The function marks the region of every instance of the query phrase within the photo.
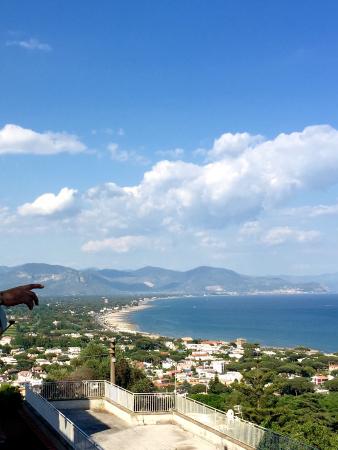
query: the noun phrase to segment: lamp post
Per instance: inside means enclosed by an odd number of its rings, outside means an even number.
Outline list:
[[[175,367],[174,380],[174,392],[176,396],[177,393],[177,367],[178,363],[176,362],[175,366],[173,367]]]
[[[110,342],[110,347],[109,351],[110,359],[110,381],[112,384],[116,384],[115,367],[116,360],[115,353],[116,342],[115,338],[112,338]]]

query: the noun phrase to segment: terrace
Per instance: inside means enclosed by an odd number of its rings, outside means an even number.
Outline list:
[[[111,450],[116,449],[125,450],[195,450],[224,449],[231,450],[250,449],[271,450],[313,450],[313,448],[234,416],[232,412],[225,413],[190,399],[171,393],[133,393],[106,381],[89,381],[47,383],[38,387],[26,386],[25,393],[26,403],[34,414],[61,438],[66,447],[84,450]]]

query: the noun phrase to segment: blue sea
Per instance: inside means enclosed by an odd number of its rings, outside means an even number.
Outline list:
[[[221,339],[229,341],[239,337],[245,338],[249,341],[271,346],[292,347],[300,345],[328,352],[338,352],[338,295],[324,294],[305,294],[303,295],[277,295],[188,297],[164,299],[157,300],[151,303],[151,307],[131,313],[128,317],[129,321],[135,323],[140,331],[151,332],[170,337],[177,337],[190,336],[196,338]]]

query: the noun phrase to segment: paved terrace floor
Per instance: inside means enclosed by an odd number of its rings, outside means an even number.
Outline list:
[[[61,411],[67,416],[96,442],[106,450],[215,450],[216,446],[203,440],[184,430],[177,425],[170,424],[148,425],[143,425],[133,426],[111,414],[107,412],[101,412],[90,410],[72,410],[69,409]]]

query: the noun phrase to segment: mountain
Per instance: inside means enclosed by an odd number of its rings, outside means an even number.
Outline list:
[[[298,276],[282,275],[281,277],[290,282],[295,283],[304,283],[311,281],[320,284],[322,287],[331,292],[338,292],[338,273],[330,273],[328,274],[324,274],[309,276]]]
[[[0,266],[0,290],[18,285],[32,283],[41,283],[45,285],[45,289],[41,291],[41,295],[75,296],[88,295],[111,295],[121,293],[141,293],[147,295],[162,293],[175,294],[219,294],[226,293],[230,294],[279,293],[308,292],[323,292],[330,291],[326,284],[309,278],[303,279],[298,279],[287,277],[255,277],[240,274],[231,270],[204,266],[186,271],[179,271],[164,269],[156,267],[144,267],[140,269],[124,271],[113,269],[96,269],[78,270],[63,266],[33,263],[13,267]]]

